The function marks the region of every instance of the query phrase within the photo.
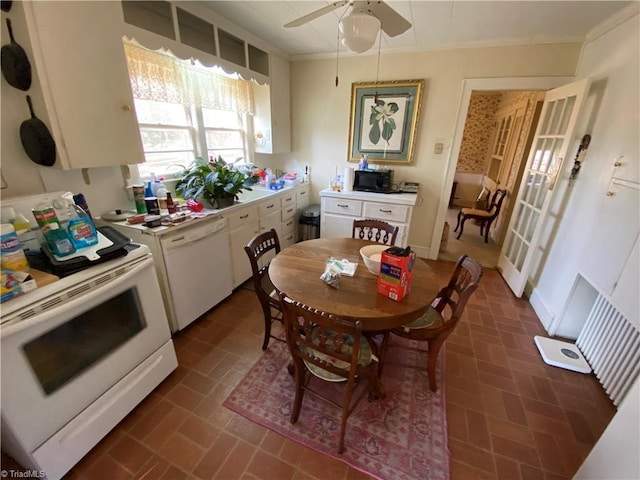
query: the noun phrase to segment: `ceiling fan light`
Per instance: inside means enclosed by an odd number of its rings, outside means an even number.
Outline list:
[[[357,53],[361,53],[371,48],[375,42],[381,26],[380,20],[368,12],[361,11],[354,12],[342,18],[339,25],[341,32],[343,36],[342,43],[350,50]]]

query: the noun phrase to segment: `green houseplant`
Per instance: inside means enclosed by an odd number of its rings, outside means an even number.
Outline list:
[[[196,158],[194,162],[184,173],[176,188],[176,193],[186,200],[191,199],[198,201],[204,201],[210,208],[223,208],[232,205],[237,198],[238,194],[244,190],[251,190],[250,185],[254,183],[257,178],[247,175],[233,166],[229,165],[219,156],[216,161],[208,161],[200,157]]]

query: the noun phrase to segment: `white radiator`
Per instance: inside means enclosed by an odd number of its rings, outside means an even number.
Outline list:
[[[594,372],[614,404],[618,406],[640,371],[640,332],[611,304],[602,295],[598,296],[584,326],[576,342],[578,347],[591,366]]]

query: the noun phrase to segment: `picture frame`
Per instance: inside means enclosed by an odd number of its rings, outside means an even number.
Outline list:
[[[357,162],[366,154],[370,163],[409,164],[413,163],[414,152],[424,86],[424,79],[406,80],[352,83],[348,162]]]

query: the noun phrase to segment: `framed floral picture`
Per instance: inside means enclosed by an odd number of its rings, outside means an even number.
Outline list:
[[[366,83],[362,82],[352,83],[348,162],[358,162],[365,153],[371,163],[393,163],[412,164],[416,134],[424,85],[424,79]]]

